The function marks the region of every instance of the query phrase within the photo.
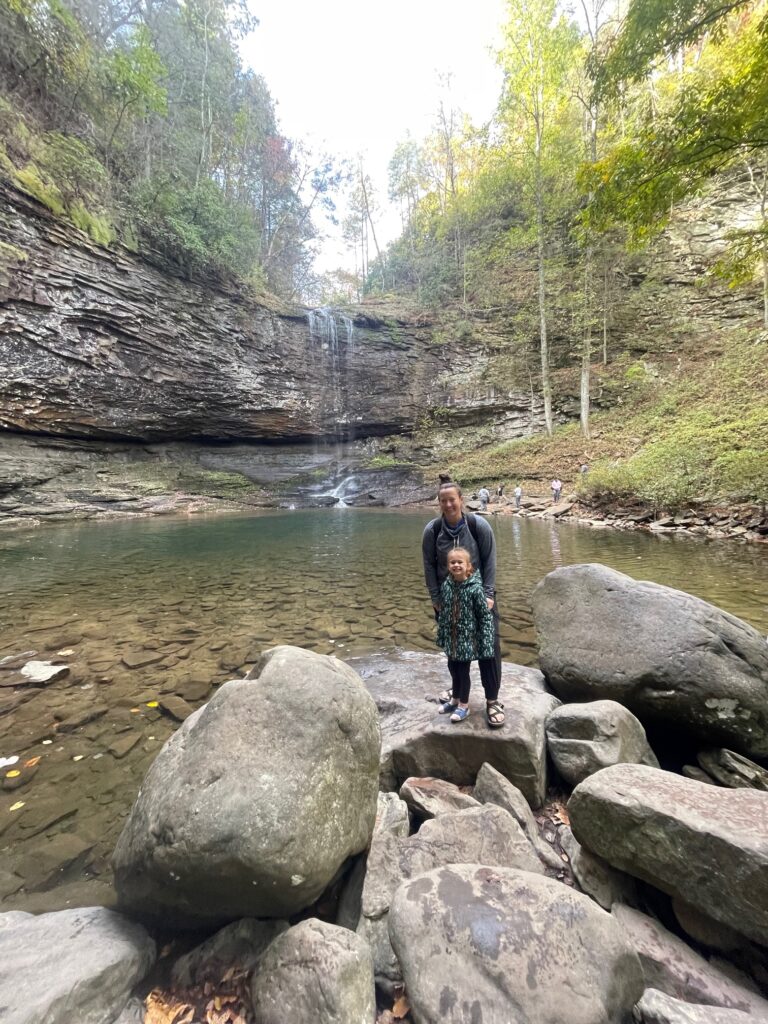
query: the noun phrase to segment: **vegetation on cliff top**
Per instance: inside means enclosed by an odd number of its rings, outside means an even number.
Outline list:
[[[768,367],[760,355],[761,344],[748,329],[712,338],[708,347],[686,353],[685,359],[637,363],[624,356],[611,365],[611,379],[622,399],[613,408],[594,414],[592,438],[586,440],[575,423],[557,427],[552,437],[540,435],[457,456],[450,464],[458,478],[472,486],[493,481],[542,481],[545,493],[550,478],[557,476],[577,487],[581,497],[590,504],[629,508],[638,506],[668,511],[703,505],[768,502],[768,402]],[[579,466],[589,464],[589,474],[580,479]]]
[[[273,100],[263,79],[242,67],[237,47],[239,39],[256,24],[244,0],[162,0],[148,4],[116,0],[0,0],[0,173],[105,246],[118,236],[128,245],[159,254],[188,274],[239,279],[290,298],[298,294],[311,270],[315,230],[311,215],[329,201],[335,172],[327,158],[315,160],[278,131]]]

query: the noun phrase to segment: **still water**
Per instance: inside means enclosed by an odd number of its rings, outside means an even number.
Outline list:
[[[51,909],[69,900],[106,900],[109,855],[147,766],[178,723],[155,704],[179,695],[195,708],[210,696],[214,686],[247,670],[266,647],[287,642],[339,657],[394,648],[434,650],[432,612],[421,574],[420,537],[428,514],[330,508],[247,516],[84,524],[7,535],[0,542],[0,660],[23,654],[67,663],[70,675],[41,689],[2,687],[11,674],[0,670],[0,757],[19,756],[0,793],[0,898],[5,908]],[[492,520],[498,547],[498,588],[503,656],[524,665],[537,663],[528,598],[537,581],[558,565],[599,561],[636,577],[682,589],[721,606],[768,633],[768,549],[613,531],[499,516]]]

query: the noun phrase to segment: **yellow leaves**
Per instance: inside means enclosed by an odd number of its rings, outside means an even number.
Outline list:
[[[395,1019],[402,1019],[406,1017],[410,1010],[410,1004],[405,993],[397,998],[392,1008],[392,1014]]]
[[[18,770],[11,770],[7,772],[5,778],[15,778],[20,776],[21,772]]]
[[[18,801],[12,805],[9,809],[11,812],[19,810],[25,806],[25,801]]]
[[[144,1024],[192,1024],[195,1014],[194,1007],[187,1003],[177,1001],[174,997],[170,996],[158,990],[152,990],[147,997],[145,1003],[146,1008]]]

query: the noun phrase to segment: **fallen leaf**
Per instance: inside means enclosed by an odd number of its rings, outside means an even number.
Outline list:
[[[159,707],[159,702],[155,700],[156,701],[151,701],[146,703],[147,708],[155,708]]]
[[[84,755],[76,755],[71,759],[75,762],[78,762],[84,758]]]
[[[17,778],[22,773],[18,770],[11,770],[6,773],[5,778]]]
[[[410,1009],[409,1001],[405,995],[401,995],[395,1002],[392,1008],[392,1014],[397,1019],[402,1019],[409,1013]]]
[[[41,756],[36,756],[29,759],[24,762],[24,768],[31,768],[37,765],[41,761]]]
[[[21,809],[25,806],[25,801],[18,801],[11,806],[9,810],[14,811]]]

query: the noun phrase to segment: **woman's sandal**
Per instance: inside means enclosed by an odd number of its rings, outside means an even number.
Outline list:
[[[469,708],[464,708],[457,706],[451,715],[450,720],[451,722],[456,723],[464,721],[469,716]]]
[[[486,710],[488,725],[492,728],[499,728],[503,726],[505,721],[504,705],[497,700],[487,702]]]
[[[454,699],[453,694],[451,689],[448,689],[439,694],[438,699],[438,703],[445,704],[452,703]]]

